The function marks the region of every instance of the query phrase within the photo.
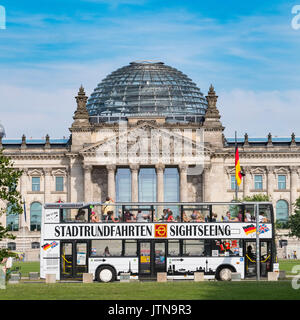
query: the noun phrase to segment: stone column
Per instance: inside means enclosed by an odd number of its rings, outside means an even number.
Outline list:
[[[91,202],[92,200],[92,178],[91,180],[92,165],[85,165],[83,166],[84,172],[84,201],[87,202]]]
[[[164,200],[164,173],[165,165],[163,164],[159,164],[155,165],[157,177],[157,195],[156,200],[157,198],[157,202],[163,202]]]
[[[51,169],[53,168],[44,168],[44,202],[47,203],[51,202]]]
[[[116,165],[108,165],[106,166],[108,173],[108,196],[113,199],[114,202],[116,199],[116,194],[115,177]]]
[[[251,181],[250,176],[250,167],[243,167],[244,172],[245,176],[243,178],[243,197],[245,197],[249,196],[251,187],[250,185]]]
[[[164,173],[165,165],[163,164],[157,164],[155,165],[156,171],[157,180],[156,183],[156,188],[157,193],[156,198],[157,202],[164,202]],[[156,209],[156,217],[160,217],[163,213],[164,206],[158,206]]]
[[[270,198],[273,198],[273,190],[278,188],[275,185],[275,175],[274,168],[273,166],[269,166],[266,168],[267,174],[267,193]]]
[[[298,177],[298,168],[295,166],[291,166],[290,169],[290,215],[293,211],[293,207],[294,208],[293,204],[295,203],[297,198],[297,194],[298,184],[297,185]]]
[[[203,188],[202,189],[203,194],[202,198],[204,202],[206,202],[210,201],[210,197],[209,195],[210,193],[209,188],[210,190],[209,180],[209,176],[211,167],[209,166],[205,166],[203,170],[202,177]]]
[[[138,202],[139,198],[138,185],[138,177],[139,165],[137,164],[132,164],[130,165],[131,173],[131,201],[134,202]]]
[[[29,184],[28,183],[29,178],[28,175],[28,169],[26,168],[21,170],[23,171],[23,173],[20,179],[20,192],[22,199],[22,201],[25,201],[26,213],[26,222],[25,219],[25,215],[23,211],[23,213],[20,217],[20,229],[24,228],[28,230],[29,228],[29,222],[28,224],[30,217],[30,206],[29,208],[30,203],[28,203],[26,198],[26,194],[28,187]],[[24,209],[24,204],[23,207]]]
[[[179,165],[180,179],[180,202],[187,202],[188,200],[188,194],[187,177],[187,171],[188,165],[186,164],[181,164]]]

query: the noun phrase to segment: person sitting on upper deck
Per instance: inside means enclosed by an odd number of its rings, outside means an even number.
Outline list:
[[[235,221],[239,221],[238,218],[231,217],[231,214],[228,210],[226,213],[226,217],[225,215],[224,220],[226,222],[230,221],[231,222]]]
[[[119,222],[119,221],[118,219],[114,217],[113,212],[114,211],[108,211],[107,214],[107,220],[105,221],[112,222]]]
[[[182,218],[183,222],[190,222],[190,220],[185,212],[183,212],[183,220]]]
[[[77,215],[75,216],[75,220],[78,221],[85,221],[85,213],[84,209],[80,208],[82,209],[79,209]]]
[[[259,217],[259,222],[262,223],[267,223],[268,221],[268,219],[264,216],[264,212],[260,212]]]
[[[136,216],[136,221],[139,222],[148,222],[149,216],[150,215],[144,214],[143,214],[141,210],[138,210],[138,212]]]
[[[168,212],[168,214],[167,221],[170,222],[174,221],[173,213],[170,209]]]
[[[129,210],[126,210],[124,213],[124,222],[133,222],[135,221],[134,217],[134,213],[133,215]]]
[[[93,210],[91,213],[91,222],[99,222],[99,218],[97,217],[95,212]]]
[[[245,214],[245,222],[252,222],[252,220],[253,220],[250,212],[248,211],[246,211]]]

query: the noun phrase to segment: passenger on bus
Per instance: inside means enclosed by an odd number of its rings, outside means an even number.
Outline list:
[[[261,212],[259,216],[259,222],[262,223],[267,223],[268,221],[268,219],[264,216],[264,212]]]
[[[149,217],[150,219],[149,214],[143,214],[141,210],[138,210],[138,212],[136,216],[136,221],[139,222],[148,222]]]
[[[218,217],[216,213],[212,213],[212,217],[211,222],[216,222],[217,221],[217,217]]]
[[[108,211],[107,214],[107,220],[105,221],[110,222],[118,222],[120,221],[116,218],[114,218],[113,211]]]
[[[251,222],[252,221],[252,217],[250,212],[248,211],[246,211],[245,214],[245,222]]]
[[[106,246],[104,252],[104,256],[111,256],[111,254],[110,254],[108,246]]]
[[[168,212],[168,214],[167,221],[170,222],[170,221],[174,221],[173,213],[170,209]]]
[[[190,222],[190,220],[185,212],[183,212],[183,222]]]
[[[109,197],[107,197],[105,202],[103,206],[102,207],[101,212],[102,210],[102,220],[105,221],[107,220],[107,215],[108,211],[114,211],[114,207],[115,206],[109,205],[113,203],[113,200]]]
[[[91,213],[91,222],[99,222],[99,219],[97,215],[96,217],[96,214],[93,210]]]
[[[75,216],[75,220],[78,221],[85,221],[85,211],[83,209],[79,209],[77,215]]]
[[[135,220],[134,214],[133,214],[128,210],[127,209],[124,213],[124,221],[127,222],[134,222]]]
[[[226,215],[224,218],[224,221],[231,221],[229,222],[235,221],[239,221],[238,218],[231,217],[231,213],[228,211],[227,210]]]

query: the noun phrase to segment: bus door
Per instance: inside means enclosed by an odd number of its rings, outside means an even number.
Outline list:
[[[88,272],[88,241],[73,241],[61,241],[61,278],[82,278],[82,274]]]
[[[166,241],[160,240],[162,241],[148,240],[142,240],[138,242],[139,271],[139,277],[143,278],[147,278],[156,277],[157,272],[166,272]]]
[[[69,241],[68,242],[62,241],[61,242],[60,262],[61,267],[60,269],[61,277],[62,279],[67,278],[72,278],[73,276],[73,242]]]
[[[245,253],[245,276],[248,277],[256,276],[256,242],[257,241],[254,240],[250,241],[245,241],[244,251]],[[272,262],[271,247],[272,243],[271,240],[260,240],[260,276],[265,277],[266,277],[268,272],[271,271]]]

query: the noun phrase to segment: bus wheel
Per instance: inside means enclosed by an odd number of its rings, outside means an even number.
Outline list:
[[[217,279],[223,281],[230,281],[232,276],[232,270],[230,268],[226,267],[225,267],[221,269],[220,269],[217,275]]]
[[[105,282],[105,283],[114,281],[116,277],[116,273],[113,267],[109,266],[102,266],[98,268],[96,274],[96,279],[100,282]]]

